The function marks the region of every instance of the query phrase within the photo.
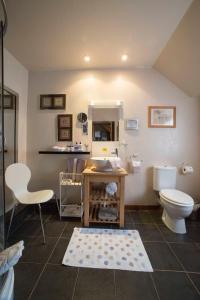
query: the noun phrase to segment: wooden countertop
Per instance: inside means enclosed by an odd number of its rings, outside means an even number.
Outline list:
[[[122,168],[118,170],[114,171],[109,171],[101,172],[93,170],[89,168],[87,168],[83,171],[83,175],[93,176],[97,175],[95,176],[114,176],[112,175],[121,176],[127,176],[128,174],[126,170]]]

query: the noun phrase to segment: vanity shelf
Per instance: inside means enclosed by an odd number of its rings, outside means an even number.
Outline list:
[[[90,205],[89,220],[90,223],[104,223],[115,224],[119,224],[120,222],[119,216],[118,215],[116,220],[110,220],[106,219],[102,220],[98,215],[99,215],[99,211],[101,207],[112,207],[112,208],[116,207],[116,205],[110,204],[109,204],[105,206],[102,204],[92,204],[94,205]]]
[[[84,180],[84,226],[89,226],[90,223],[106,223],[117,224],[121,227],[124,227],[124,191],[125,177],[128,173],[123,169],[119,169],[118,171],[106,172],[97,172],[93,170],[89,169],[85,169],[83,172]],[[109,217],[107,220],[105,216],[102,220],[99,216],[100,209],[105,208],[113,208],[117,213],[116,219],[111,220]],[[109,196],[105,191],[105,185],[110,182],[115,182],[118,188],[116,194],[113,196]],[[100,184],[101,188],[95,188],[93,187]]]
[[[59,176],[60,204],[60,208],[59,210],[60,214],[60,218],[65,217],[77,217],[82,218],[83,211],[82,206],[83,183],[83,178],[82,174],[76,173],[70,173],[60,172]],[[78,203],[74,203],[74,201],[70,201],[70,193],[76,190],[79,194],[79,199]]]
[[[105,189],[92,189],[90,197],[90,203],[93,204],[114,204],[119,203],[119,197],[115,196],[109,196],[105,191]]]
[[[46,150],[41,150],[37,152],[40,154],[55,154],[59,155],[60,154],[69,154],[74,155],[74,154],[78,155],[76,154],[81,155],[90,155],[90,152],[88,151],[68,151],[56,150],[52,149],[48,149]]]

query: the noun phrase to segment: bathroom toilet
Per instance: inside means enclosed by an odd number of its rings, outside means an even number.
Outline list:
[[[174,232],[182,234],[186,233],[185,218],[189,216],[192,212],[194,204],[193,198],[185,193],[180,191],[176,189],[176,180],[177,168],[169,166],[155,166],[153,169],[153,186],[154,190],[159,192],[159,198],[160,203],[163,208],[162,220],[167,227]]]

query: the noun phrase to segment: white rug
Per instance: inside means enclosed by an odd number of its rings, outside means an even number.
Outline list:
[[[70,241],[63,259],[63,264],[70,266],[109,269],[114,269],[149,272],[154,272],[144,247],[139,234],[137,230],[102,229],[90,228],[74,228],[73,234]]]

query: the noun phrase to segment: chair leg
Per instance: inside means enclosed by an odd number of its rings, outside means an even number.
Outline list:
[[[42,231],[43,236],[44,244],[46,243],[45,235],[43,222],[41,209],[41,205],[39,204],[38,203],[39,209],[40,219]]]
[[[9,226],[7,234],[7,240],[8,240],[11,227],[14,215],[16,205],[14,205],[12,210],[10,219]]]
[[[57,206],[58,212],[60,215],[60,210],[59,201],[55,193],[55,198]]]

